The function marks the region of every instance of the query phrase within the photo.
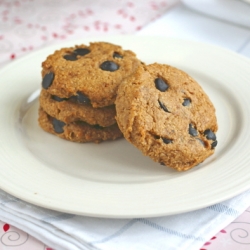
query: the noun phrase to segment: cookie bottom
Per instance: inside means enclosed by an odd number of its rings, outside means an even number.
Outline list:
[[[56,119],[50,116],[40,107],[39,110],[39,116],[38,120],[39,124],[43,130],[47,132],[55,135],[63,139],[69,140],[69,141],[82,143],[85,142],[92,142],[99,143],[103,141],[110,140],[114,140],[123,137],[123,135],[116,124],[108,127],[93,126],[86,123],[78,121],[67,124]]]

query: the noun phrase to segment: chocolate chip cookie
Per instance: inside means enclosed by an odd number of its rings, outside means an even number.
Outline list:
[[[89,45],[76,45],[75,47],[65,48],[56,51],[45,60],[42,64],[42,87],[48,91],[52,95],[62,98],[75,98],[80,103],[89,103],[95,108],[113,105],[116,97],[117,88],[122,81],[134,72],[141,63],[136,57],[135,53],[129,50],[123,50],[121,46],[116,45],[104,42],[94,42]]]
[[[172,66],[154,63],[155,64],[140,66],[135,73],[124,81],[119,87],[116,100],[117,122],[126,139],[155,161],[180,171],[184,171],[189,169],[204,161],[208,157],[213,154],[217,143],[216,134],[218,127],[214,106],[207,95],[199,84],[185,72]]]
[[[72,122],[67,124],[49,115],[40,107],[39,112],[39,116],[38,120],[40,125],[42,129],[49,133],[56,135],[61,138],[71,141],[76,142],[93,142],[97,143],[108,140],[114,140],[123,136],[116,123],[115,124],[105,128],[97,125],[93,126],[81,121]]]
[[[89,104],[80,104],[73,98],[60,98],[56,96],[51,95],[47,90],[42,89],[39,97],[40,105],[46,113],[55,118],[66,123],[70,123],[76,121],[83,121],[91,125],[99,125],[103,127],[107,127],[112,125],[116,123],[115,117],[116,113],[115,106],[113,105],[101,108],[94,108]]]

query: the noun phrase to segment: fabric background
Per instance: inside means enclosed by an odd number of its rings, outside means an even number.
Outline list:
[[[0,0],[0,65],[37,49],[52,44],[58,43],[66,40],[79,39],[83,37],[110,34],[132,34],[139,30],[144,26],[164,13],[175,4],[179,2],[178,0],[153,0],[138,0],[140,1],[114,0]]]

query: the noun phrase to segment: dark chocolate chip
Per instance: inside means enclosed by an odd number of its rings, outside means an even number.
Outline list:
[[[90,99],[85,95],[78,91],[77,94],[78,95],[72,96],[68,99],[73,102],[82,104],[86,104],[90,103]]]
[[[156,135],[154,135],[154,137],[156,140],[160,139],[160,136]]]
[[[50,73],[47,73],[44,77],[42,81],[42,86],[44,89],[48,89],[51,85],[53,83],[54,77],[55,76],[53,72],[48,72]]]
[[[79,120],[77,120],[73,123],[81,126],[85,126],[86,124],[86,122]]]
[[[78,55],[83,56],[91,52],[90,51],[90,50],[86,48],[78,48],[74,50],[74,53]]]
[[[182,104],[184,106],[189,106],[191,104],[191,100],[187,98],[185,98]]]
[[[165,144],[169,144],[173,142],[173,140],[166,138],[162,138],[162,139]]]
[[[194,128],[192,124],[189,124],[189,134],[192,136],[197,136],[198,134],[197,130]]]
[[[76,61],[77,59],[77,54],[71,53],[73,54],[64,55],[63,58],[68,61]]]
[[[123,56],[116,52],[113,53],[113,58],[123,58]]]
[[[161,78],[156,78],[154,82],[155,82],[155,86],[159,91],[164,92],[169,88],[169,85]]]
[[[100,68],[105,71],[109,71],[111,72],[115,71],[119,69],[119,65],[118,65],[114,62],[110,61],[106,61],[104,62],[100,65]]]
[[[160,165],[166,166],[165,165],[163,162],[160,162]]]
[[[213,132],[212,130],[208,129],[204,131],[204,134],[208,140],[212,140],[215,141],[216,140],[216,136]]]
[[[211,145],[211,148],[214,149],[217,145],[218,143],[216,139]]]
[[[53,95],[52,96],[51,98],[56,101],[59,102],[61,102],[67,100],[67,98],[61,98],[57,96]]]
[[[97,124],[92,126],[94,127],[93,128],[98,129],[101,130],[99,129],[103,129],[105,128]]]
[[[65,123],[61,121],[56,119],[57,118],[53,118],[52,123],[54,130],[56,133],[63,133],[64,131],[63,127],[66,125]]]
[[[196,138],[201,144],[202,145],[205,147],[205,142],[199,138]]]
[[[90,103],[90,99],[85,95],[78,91],[77,94],[76,98],[78,103],[85,104],[86,104]]]
[[[161,108],[166,112],[170,113],[170,112],[164,104],[163,102],[162,104],[162,102],[158,100],[158,102],[160,106],[160,108]]]
[[[68,100],[75,103],[78,102],[77,97],[78,96],[71,96],[71,98],[70,96]]]

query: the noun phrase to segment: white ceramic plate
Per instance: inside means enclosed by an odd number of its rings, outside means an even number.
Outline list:
[[[131,36],[116,36],[84,39],[46,48],[10,64],[0,72],[0,188],[17,197],[34,204],[55,210],[89,216],[121,218],[159,216],[180,213],[197,209],[211,205],[232,197],[250,188],[250,135],[249,131],[250,103],[250,90],[249,86],[250,72],[250,60],[224,49],[210,45],[187,41],[166,38]],[[80,144],[66,141],[45,132],[37,124],[38,97],[41,80],[40,74],[42,61],[57,48],[93,41],[105,41],[122,45],[124,49],[130,49],[136,52],[139,58],[146,63],[156,62],[170,64],[187,72],[199,82],[210,97],[216,108],[219,126],[218,143],[215,154],[197,167],[189,171],[180,173],[155,163],[130,144],[123,139],[112,142]]]

